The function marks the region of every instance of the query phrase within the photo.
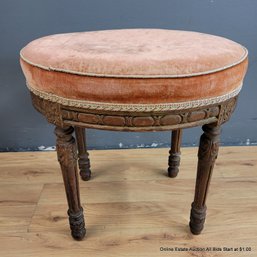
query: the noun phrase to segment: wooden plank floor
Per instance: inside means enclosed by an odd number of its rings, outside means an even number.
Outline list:
[[[193,236],[189,231],[188,226],[190,207],[193,198],[196,169],[197,148],[182,148],[181,172],[175,180],[166,176],[168,149],[147,149],[123,150],[91,151],[90,156],[93,175],[91,181],[87,182],[80,181],[82,204],[86,214],[87,238],[80,242],[75,241],[70,237],[66,214],[67,208],[63,184],[55,152],[0,153],[0,257],[6,257],[77,256],[105,256],[109,257],[120,256],[192,256],[257,256],[257,147],[225,147],[220,149],[220,153],[215,168],[207,203],[209,208],[204,232],[198,236]],[[251,247],[251,251],[225,252],[214,251],[206,252],[195,251],[167,252],[161,252],[159,247],[245,247]]]

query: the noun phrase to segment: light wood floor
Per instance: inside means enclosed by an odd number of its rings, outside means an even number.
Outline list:
[[[87,237],[84,241],[78,242],[73,240],[70,235],[66,214],[67,208],[63,184],[55,152],[0,153],[0,256],[20,257],[63,256],[86,256],[90,257],[105,256],[109,257],[120,256],[155,256],[257,256],[257,147],[225,147],[220,149],[219,157],[215,168],[207,203],[209,208],[204,232],[198,236],[193,236],[189,231],[188,226],[190,207],[193,198],[196,168],[197,148],[182,148],[181,172],[175,180],[166,176],[168,149],[109,150],[105,151],[91,151],[90,155],[93,174],[92,180],[88,182],[80,182],[82,203],[86,215]],[[251,252],[161,252],[159,247],[251,247]]]

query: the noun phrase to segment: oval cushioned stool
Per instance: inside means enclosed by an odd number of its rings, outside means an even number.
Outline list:
[[[82,239],[86,233],[82,208],[80,203],[79,188],[77,176],[77,147],[79,168],[82,179],[87,180],[91,177],[90,164],[85,139],[85,128],[92,128],[122,131],[155,131],[172,130],[172,143],[170,151],[168,173],[169,177],[175,177],[179,170],[182,129],[202,125],[204,132],[200,139],[195,196],[191,209],[190,228],[193,234],[199,234],[203,229],[206,213],[206,196],[215,160],[218,154],[220,125],[227,121],[234,110],[247,68],[248,58],[247,50],[239,44],[221,37],[194,32],[154,29],[124,29],[51,35],[32,41],[20,51],[20,61],[31,94],[34,107],[56,126],[55,132],[57,137],[57,153],[63,175],[69,208],[68,212],[72,236],[76,239]],[[72,135],[75,127],[76,142]]]

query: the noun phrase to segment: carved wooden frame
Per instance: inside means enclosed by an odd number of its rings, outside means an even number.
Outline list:
[[[74,126],[99,129],[119,131],[129,131],[133,132],[144,131],[161,131],[192,127],[216,122],[220,125],[228,120],[236,106],[237,96],[220,103],[207,105],[203,107],[199,107],[188,109],[153,112],[154,111],[146,112],[126,112],[99,110],[95,110],[75,107],[62,105],[58,103],[49,101],[38,96],[31,92],[33,106],[46,117],[49,122],[61,127],[68,126]]]
[[[81,240],[86,234],[83,211],[80,203],[80,199],[77,172],[77,155],[75,139],[72,135],[75,128],[77,140],[85,141],[83,128],[92,128],[119,131],[157,131],[172,130],[172,147],[170,152],[168,174],[171,178],[177,176],[180,159],[180,145],[182,132],[182,128],[192,127],[202,125],[204,132],[200,140],[198,156],[198,163],[194,202],[192,204],[190,219],[190,229],[193,234],[199,234],[202,230],[204,225],[206,214],[206,207],[205,202],[215,160],[218,154],[220,127],[224,122],[228,121],[236,106],[237,100],[237,95],[225,101],[194,108],[159,111],[137,111],[133,112],[121,111],[101,110],[68,106],[42,98],[31,92],[33,106],[46,117],[49,122],[56,125],[57,147],[57,152],[62,171],[69,208],[68,212],[70,224],[71,232],[74,239]],[[85,180],[90,179],[91,173],[87,150],[84,141],[79,145],[79,164],[81,176]]]

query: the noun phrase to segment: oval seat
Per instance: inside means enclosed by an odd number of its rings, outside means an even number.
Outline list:
[[[93,108],[110,108],[114,110],[124,110],[128,107],[136,110],[137,106],[153,106],[160,105],[167,109],[176,109],[191,108],[195,106],[203,106],[223,101],[235,96],[240,91],[247,67],[247,50],[239,44],[225,38],[201,33],[193,32],[157,29],[124,29],[122,30],[113,30],[59,34],[48,36],[34,40],[22,49],[20,53],[20,61],[29,89],[34,93],[48,100],[59,102],[65,105]]]

